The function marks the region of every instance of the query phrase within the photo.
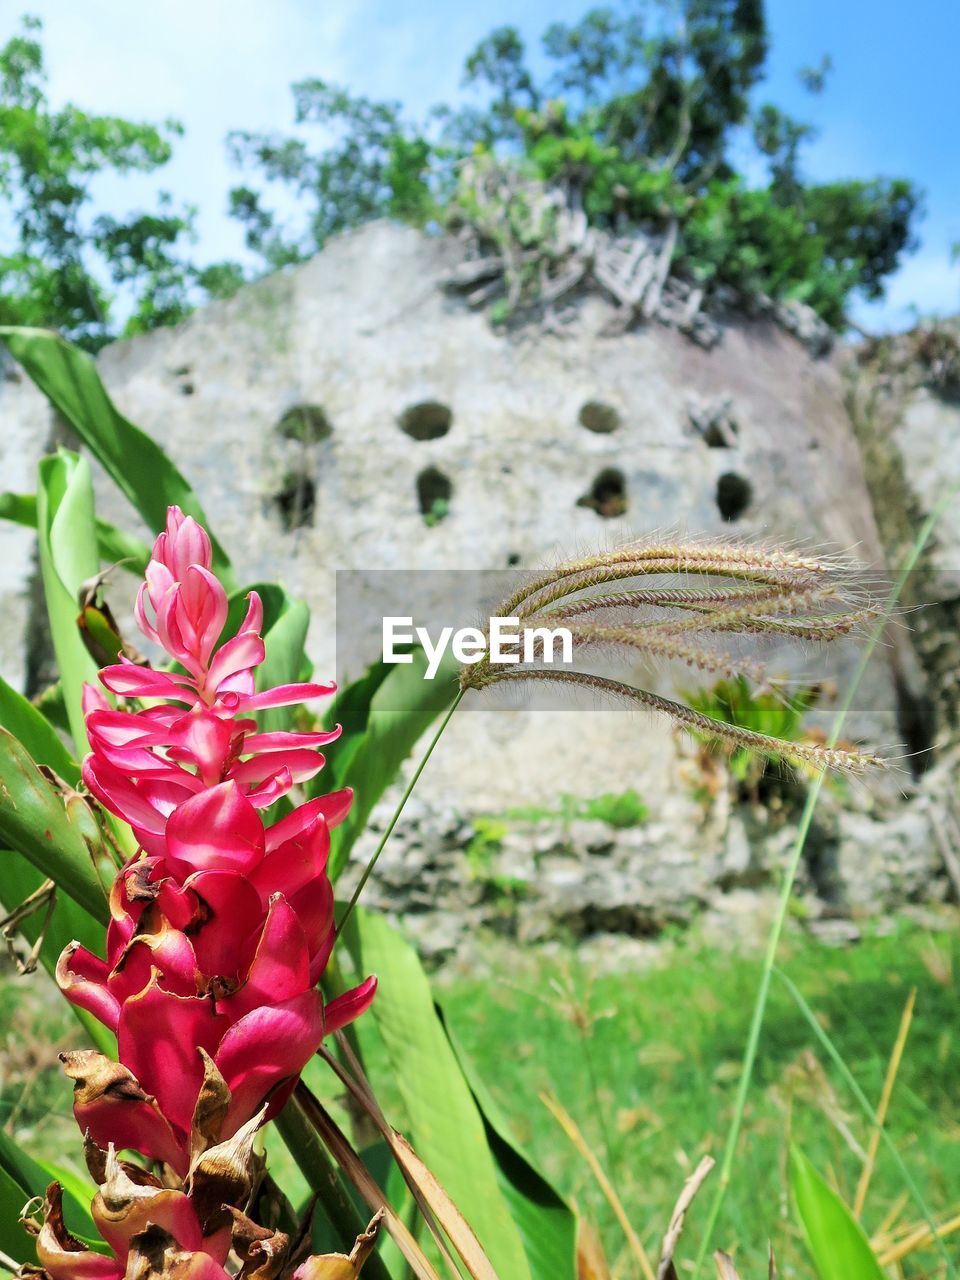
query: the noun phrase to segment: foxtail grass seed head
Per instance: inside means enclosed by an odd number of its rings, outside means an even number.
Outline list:
[[[760,688],[767,687],[767,674],[758,659],[736,651],[737,639],[791,639],[823,645],[858,631],[878,616],[863,592],[850,584],[850,566],[837,559],[819,558],[780,548],[731,543],[666,541],[636,542],[562,563],[533,577],[493,611],[498,618],[516,618],[529,634],[562,628],[571,633],[573,652],[598,651],[684,662],[691,669],[730,679],[744,675]],[[519,661],[497,662],[490,653],[460,668],[460,688],[478,690],[505,683],[542,682],[585,688],[603,696],[659,712],[686,729],[800,765],[856,772],[881,762],[874,756],[814,742],[790,742],[722,721],[656,693],[613,678],[552,663],[543,653],[530,660],[528,650]]]

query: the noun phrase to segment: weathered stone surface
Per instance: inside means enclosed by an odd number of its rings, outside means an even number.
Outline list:
[[[796,339],[770,320],[731,322],[710,352],[658,324],[614,338],[600,336],[612,313],[600,299],[586,299],[570,333],[503,336],[437,286],[457,261],[455,243],[383,223],[340,237],[305,266],[246,288],[230,302],[213,305],[175,328],[110,346],[99,357],[102,376],[120,408],[159,440],[195,484],[221,538],[248,581],[278,576],[313,607],[309,647],[321,674],[333,670],[334,571],[338,568],[501,568],[512,562],[533,567],[559,554],[658,529],[794,540],[849,550],[875,562],[880,550],[858,451],[844,408],[842,379],[831,362],[812,360]],[[637,787],[655,810],[673,785],[674,739],[668,727],[626,711],[508,711],[456,716],[422,783],[423,795],[470,812],[545,800],[564,790],[584,795]],[[49,416],[36,392],[23,381],[1,387],[5,487],[30,490],[32,468],[49,435]],[[8,619],[0,660],[4,676],[20,684],[29,537],[6,526],[0,528],[0,586]],[[881,658],[859,703],[858,728],[881,742],[897,741],[894,688],[889,665]],[[734,447],[713,447],[689,423],[690,402],[728,402],[737,428]],[[622,473],[627,508],[621,519],[608,519],[578,503],[604,469]],[[452,484],[448,516],[427,528],[418,501],[418,476],[433,467]],[[612,408],[620,425],[605,433],[586,428],[578,418],[587,402]],[[718,483],[723,475],[736,477],[745,506],[724,520],[718,508]],[[101,514],[129,525],[130,510],[105,481],[97,486]],[[814,666],[844,679],[857,655],[850,645]],[[411,430],[412,408],[434,405],[432,425]]]
[[[751,942],[766,928],[769,912],[763,904],[773,898],[795,847],[797,810],[788,821],[757,805],[714,805],[707,815],[679,790],[671,796],[666,817],[622,830],[594,821],[484,819],[473,824],[414,798],[385,850],[366,891],[368,902],[399,920],[431,961],[467,958],[477,935],[493,933],[527,942],[542,942],[558,936],[583,940],[612,934],[650,941],[672,928],[699,922],[710,939]],[[954,756],[926,774],[906,801],[898,804],[863,791],[851,797],[825,790],[799,869],[794,895],[803,905],[803,916],[819,938],[839,944],[854,939],[861,921],[915,904],[939,903],[960,897],[960,882],[949,873],[942,841],[952,842],[956,865],[960,868],[960,797]],[[342,883],[348,891],[391,815],[390,804],[380,805]]]

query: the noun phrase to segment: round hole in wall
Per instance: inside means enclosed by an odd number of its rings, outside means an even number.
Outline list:
[[[402,430],[414,440],[425,441],[441,438],[447,434],[452,426],[453,414],[449,407],[437,401],[425,401],[408,407],[400,416],[399,423]]]
[[[317,443],[332,436],[332,427],[325,411],[319,406],[308,404],[297,404],[286,411],[277,424],[276,431],[285,438],[299,441],[305,444]]]
[[[624,515],[628,507],[625,477],[618,468],[605,468],[597,474],[589,490],[577,502],[578,506],[591,509],[603,518],[616,518]]]
[[[716,500],[718,509],[723,520],[733,522],[740,518],[748,507],[752,499],[752,487],[747,479],[735,472],[725,472],[718,478],[716,490]]]
[[[284,478],[281,488],[274,496],[274,502],[280,517],[281,524],[286,532],[290,532],[313,525],[316,507],[316,489],[313,480],[303,472],[289,472]]]
[[[419,508],[425,524],[429,527],[433,527],[442,522],[449,514],[453,488],[452,483],[448,476],[435,467],[428,467],[418,475],[416,485]]]
[[[586,429],[599,434],[609,434],[618,429],[621,424],[620,413],[611,405],[598,401],[591,400],[585,403],[579,411],[579,422]]]

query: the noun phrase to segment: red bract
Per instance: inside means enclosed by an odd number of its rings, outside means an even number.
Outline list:
[[[186,1177],[197,1152],[197,1119],[212,1088],[220,1099],[215,1130],[207,1134],[208,1143],[228,1140],[251,1121],[276,1115],[323,1038],[369,1007],[377,982],[372,978],[326,1005],[316,988],[335,940],[333,892],[326,871],[331,829],[350,811],[350,790],[307,801],[276,822],[264,821],[264,812],[296,783],[312,778],[324,764],[317,748],[336,739],[339,730],[314,733],[260,732],[251,713],[330,693],[333,686],[302,684],[256,693],[253,672],[264,656],[261,603],[253,592],[240,631],[217,648],[229,612],[225,591],[211,571],[211,541],[195,521],[170,507],[165,532],[158,537],[136,607],[140,627],[184,669],[165,673],[125,661],[100,673],[112,693],[150,701],[137,709],[114,709],[100,691],[87,689],[85,708],[91,749],[82,776],[101,803],[132,826],[143,851],[122,869],[112,888],[105,960],[74,943],[61,956],[57,977],[67,997],[117,1034],[119,1064],[97,1055],[66,1055],[65,1066],[75,1081],[76,1119],[99,1147],[134,1148]]]

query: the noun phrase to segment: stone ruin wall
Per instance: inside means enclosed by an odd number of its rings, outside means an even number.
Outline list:
[[[380,222],[334,240],[317,258],[287,274],[270,277],[168,329],[108,347],[99,358],[100,373],[120,409],[162,443],[196,488],[243,581],[277,577],[312,608],[308,648],[320,677],[333,670],[334,571],[338,568],[442,569],[536,567],[561,555],[660,529],[800,542],[850,553],[875,566],[885,559],[860,451],[848,412],[849,387],[840,359],[811,359],[797,339],[768,320],[731,322],[710,351],[660,324],[604,338],[612,310],[597,296],[581,301],[576,324],[565,333],[501,334],[438,286],[457,261],[455,243]],[[585,796],[635,787],[657,817],[686,804],[678,789],[678,739],[669,727],[630,711],[513,711],[457,716],[419,789],[422,803],[470,815],[549,800],[562,790]],[[37,458],[51,439],[51,415],[35,390],[10,368],[0,388],[3,489],[32,491]],[[0,672],[22,685],[28,644],[33,539],[24,531],[0,524],[0,586],[4,616]],[[881,655],[860,702],[858,728],[874,741],[899,742],[898,700],[919,682],[902,636]],[[810,655],[810,673],[846,678],[857,656],[849,646],[828,656]],[[103,477],[97,479],[99,514],[130,527],[132,513]],[[438,496],[449,503],[445,517],[428,527],[423,514]]]

